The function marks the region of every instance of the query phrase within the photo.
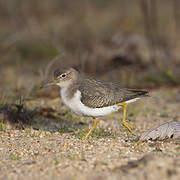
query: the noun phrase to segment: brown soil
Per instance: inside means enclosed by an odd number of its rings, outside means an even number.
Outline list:
[[[149,141],[138,144],[131,135],[122,127],[120,119],[122,118],[121,112],[113,114],[109,116],[100,119],[98,127],[89,140],[84,140],[84,135],[88,128],[92,123],[91,118],[80,118],[69,112],[59,99],[54,99],[40,98],[29,102],[25,105],[32,109],[39,106],[44,107],[39,112],[41,113],[35,117],[37,123],[33,122],[32,127],[27,126],[24,130],[13,128],[5,128],[0,132],[1,136],[0,149],[0,179],[79,179],[154,179],[172,179],[176,180],[180,178],[180,144],[179,140],[175,140],[169,139],[161,141]],[[139,134],[148,129],[169,121],[175,120],[179,120],[180,115],[179,91],[175,89],[162,89],[152,92],[150,98],[145,98],[138,102],[128,106],[128,118],[130,123],[134,125],[134,131]],[[54,111],[48,109],[53,108]]]

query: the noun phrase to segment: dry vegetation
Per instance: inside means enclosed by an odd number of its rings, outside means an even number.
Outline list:
[[[151,91],[151,98],[146,98],[135,104],[130,105],[128,109],[128,119],[138,135],[148,129],[170,121],[179,121],[180,97],[179,85],[180,81],[179,75],[180,59],[179,53],[180,47],[180,40],[179,36],[180,28],[180,15],[179,10],[180,4],[178,0],[170,1],[166,0],[150,1],[137,0],[133,1],[83,0],[69,2],[65,0],[22,1],[16,0],[0,1],[0,87],[0,179],[48,179],[56,179],[60,177],[64,179],[156,179],[180,179],[180,140],[167,139],[163,141],[150,141],[139,144],[121,125],[121,113],[116,113],[100,119],[100,124],[88,141],[83,139],[91,123],[91,119],[74,115],[62,104],[56,88],[40,90],[40,85],[43,80],[49,77],[57,66],[73,66],[81,71],[107,80],[118,81],[125,85],[148,89]]]

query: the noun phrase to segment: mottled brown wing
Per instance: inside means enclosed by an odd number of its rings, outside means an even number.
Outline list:
[[[105,107],[117,104],[121,102],[124,102],[128,100],[133,99],[140,96],[145,96],[149,93],[146,91],[144,91],[132,89],[123,88],[118,84],[112,84],[107,82],[94,79],[84,78],[82,79],[80,83],[79,88],[81,92],[82,97],[81,98],[82,103],[89,107],[96,108]]]

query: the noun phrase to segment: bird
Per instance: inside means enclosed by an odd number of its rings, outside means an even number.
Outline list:
[[[93,131],[97,126],[98,122],[98,117],[105,116],[117,111],[123,107],[123,117],[122,124],[128,131],[134,135],[136,135],[131,129],[126,119],[127,104],[134,102],[142,97],[149,96],[149,92],[145,90],[141,90],[135,89],[125,88],[120,85],[120,83],[110,82],[105,81],[84,75],[75,69],[71,67],[68,68],[59,68],[54,71],[54,79],[45,83],[43,83],[42,87],[46,87],[56,85],[60,87],[60,95],[63,102],[71,111],[78,115],[91,117],[95,120],[91,129],[90,129],[85,138],[86,140],[90,136]]]

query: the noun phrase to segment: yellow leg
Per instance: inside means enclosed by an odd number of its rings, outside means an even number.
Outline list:
[[[126,122],[126,118],[127,104],[124,102],[120,103],[118,105],[123,107],[123,119],[122,123],[125,128],[128,129],[129,132],[136,136],[136,135],[131,129],[129,126],[127,120]]]
[[[98,123],[97,119],[96,118],[92,118],[94,119],[94,123],[93,126],[88,133],[85,138],[86,139],[88,139],[89,136],[96,127]]]

